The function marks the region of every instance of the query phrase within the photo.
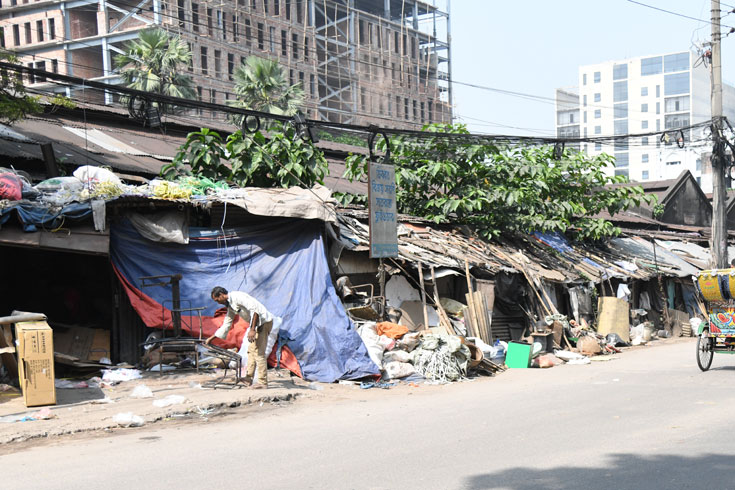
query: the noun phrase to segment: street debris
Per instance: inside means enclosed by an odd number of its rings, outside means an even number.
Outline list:
[[[113,422],[122,427],[138,427],[143,426],[145,422],[143,418],[130,412],[123,412],[116,414],[113,418]]]

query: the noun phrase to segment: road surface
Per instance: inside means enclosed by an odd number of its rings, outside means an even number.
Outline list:
[[[711,371],[702,374],[696,366],[694,339],[678,339],[628,351],[612,360],[589,365],[508,371],[496,377],[444,386],[401,387],[388,390],[352,388],[280,408],[254,407],[217,420],[155,425],[108,436],[102,435],[36,443],[0,457],[0,481],[9,489],[257,488],[262,489],[392,489],[397,488],[452,489],[701,489],[735,488],[735,448],[728,414],[735,412],[735,356],[716,355]]]

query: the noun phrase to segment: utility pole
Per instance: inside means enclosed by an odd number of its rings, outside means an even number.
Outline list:
[[[725,211],[726,198],[725,177],[726,163],[724,157],[722,138],[722,91],[721,58],[720,9],[720,0],[711,0],[712,57],[711,64],[712,73],[711,110],[713,122],[713,134],[714,144],[711,158],[712,170],[713,196],[712,241],[711,245],[712,259],[712,267],[717,268],[724,268],[728,267],[727,244],[727,224]]]

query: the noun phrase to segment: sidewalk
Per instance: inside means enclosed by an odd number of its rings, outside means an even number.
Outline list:
[[[160,374],[145,372],[142,379],[123,382],[108,388],[56,388],[57,404],[49,407],[25,407],[21,394],[0,393],[0,444],[24,441],[36,438],[57,436],[88,431],[109,430],[122,427],[112,419],[119,413],[131,413],[142,418],[145,425],[167,419],[193,417],[207,418],[224,412],[229,409],[252,404],[287,402],[314,393],[314,388],[307,382],[292,376],[285,370],[270,370],[269,375],[269,388],[265,390],[254,390],[243,387],[231,389],[224,387],[213,389],[200,386],[218,378],[220,374],[194,373]],[[165,407],[154,406],[153,401],[166,398],[170,395],[179,395],[185,398],[184,402]],[[153,393],[153,398],[134,398],[129,396],[138,385],[146,385]],[[52,417],[44,420],[33,416],[42,411],[42,415]],[[25,417],[37,420],[15,421]],[[233,378],[228,377],[227,381],[231,382]]]

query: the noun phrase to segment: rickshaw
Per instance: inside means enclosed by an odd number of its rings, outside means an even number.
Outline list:
[[[707,319],[700,324],[697,333],[697,364],[702,371],[707,371],[711,366],[715,353],[735,354],[735,268],[727,269],[703,270],[693,277],[695,289],[699,297],[704,303],[707,315]]]

